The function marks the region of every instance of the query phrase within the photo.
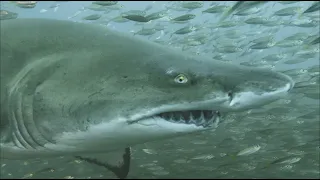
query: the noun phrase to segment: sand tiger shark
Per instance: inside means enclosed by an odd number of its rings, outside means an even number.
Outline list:
[[[167,47],[121,33],[109,30],[104,26],[59,20],[39,19],[16,19],[1,21],[1,150],[1,159],[26,159],[63,156],[68,156],[77,158],[106,167],[120,178],[126,178],[129,172],[131,156],[130,147],[152,141],[171,138],[217,128],[224,114],[230,112],[241,112],[268,104],[286,95],[295,84],[289,76],[275,71],[229,64],[199,56],[195,57]],[[119,154],[120,164],[116,165],[102,159],[113,153]]]

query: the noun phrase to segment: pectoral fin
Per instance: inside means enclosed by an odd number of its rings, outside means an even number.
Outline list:
[[[120,179],[125,179],[127,176],[129,172],[130,167],[131,155],[131,149],[132,148],[129,147],[125,148],[124,152],[118,153],[120,152],[116,152],[101,154],[87,155],[75,156],[76,158],[93,164],[104,167],[112,172]],[[120,153],[120,158],[119,156]]]

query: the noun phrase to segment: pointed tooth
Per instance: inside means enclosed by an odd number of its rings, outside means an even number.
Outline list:
[[[218,116],[217,115],[213,124],[216,128],[217,127],[220,121],[220,117]]]
[[[179,114],[179,121],[184,120],[183,115],[181,114]]]
[[[194,118],[194,114],[193,116],[192,112],[190,112],[190,121],[194,121],[195,119]]]
[[[171,121],[174,121],[173,117],[173,113],[169,113],[169,115],[168,116]]]
[[[187,122],[187,125],[190,120],[190,112],[185,112],[185,115],[184,113],[183,118],[185,122],[186,124]]]
[[[186,120],[185,122],[184,118],[182,114],[179,114],[179,123],[186,123]]]
[[[203,120],[201,121],[205,120],[204,113],[205,112],[201,111],[200,120]]]

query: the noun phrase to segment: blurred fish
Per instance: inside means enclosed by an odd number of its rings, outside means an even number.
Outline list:
[[[283,73],[290,76],[290,77],[294,77],[292,78],[305,74],[309,73],[308,72],[308,70],[299,68],[295,69],[292,69],[284,71],[281,72]]]
[[[219,6],[214,6],[202,11],[202,13],[211,13],[209,14],[221,13],[228,9],[229,7],[230,6],[222,5],[217,5]]]
[[[108,9],[113,10],[120,10],[126,7],[122,4],[117,4],[116,5],[108,6],[104,6]]]
[[[242,25],[240,23],[242,22],[233,21],[229,20],[231,21],[227,21],[219,22],[220,23],[216,24],[216,27],[221,28],[227,28],[234,27]]]
[[[159,19],[165,17],[167,15],[167,11],[166,10],[162,10],[162,11],[155,12],[150,14],[144,17],[149,20],[149,21]]]
[[[256,14],[260,12],[261,12],[261,8],[256,7],[252,7],[254,8],[240,10],[234,13],[233,15],[238,16],[246,16]]]
[[[202,8],[204,4],[203,1],[189,1],[191,2],[184,1],[186,2],[181,2],[181,7],[184,8],[191,10],[198,9],[198,8]]]
[[[150,20],[149,21],[146,17],[139,15],[122,15],[123,18],[133,21],[138,22],[149,22]]]
[[[146,15],[146,11],[138,10],[129,10],[131,11],[122,12],[121,15],[125,15],[129,16],[134,15],[141,16],[145,16]]]
[[[219,22],[223,21],[224,20],[237,9],[241,7],[244,3],[245,5],[245,1],[237,1],[233,6],[226,11],[220,19]]]
[[[220,54],[219,52],[219,54],[212,57],[213,59],[217,60],[221,60],[225,58],[226,56],[224,54]]]
[[[255,153],[261,149],[261,146],[259,145],[253,145],[253,146],[246,148],[240,151],[235,155],[238,156],[247,156],[252,154]]]
[[[142,149],[144,153],[145,152],[147,154],[157,154],[157,152],[155,150],[151,149]]]
[[[244,21],[245,23],[250,24],[255,24],[259,25],[266,24],[269,22],[267,18],[263,17],[252,17],[254,18],[250,18]]]
[[[269,1],[237,1],[231,8],[227,10],[225,14],[220,18],[219,22],[223,21],[224,20],[232,14],[233,12],[238,11],[245,10],[249,10],[249,9],[254,7],[260,5],[267,3]]]
[[[254,44],[249,47],[251,49],[267,49],[273,47],[276,43],[274,41],[270,41],[268,42],[262,42]]]
[[[299,33],[294,33],[294,34],[287,37],[282,40],[286,41],[295,40],[299,40],[303,41],[304,39],[308,38],[310,34],[309,33],[301,32],[297,32]]]
[[[295,59],[291,59],[282,63],[286,64],[296,64],[304,62],[308,60],[309,58],[297,58]],[[310,58],[315,57],[313,56],[311,57]]]
[[[299,162],[302,158],[301,156],[296,156],[292,155],[294,156],[289,156],[277,159],[277,160],[271,162],[270,164],[291,164]]]
[[[192,25],[188,25],[188,26],[181,28],[174,32],[171,36],[174,34],[178,34],[181,35],[190,33],[194,31],[195,30],[197,29],[193,26]]]
[[[142,28],[142,29],[136,32],[134,32],[134,35],[138,35],[149,36],[154,34],[158,31],[157,30],[153,28],[147,29],[149,28]]]
[[[85,7],[83,8],[80,10],[79,10],[71,16],[68,17],[68,19],[71,19],[77,16],[83,12],[87,10],[86,9]]]
[[[254,53],[255,52],[251,49],[247,49],[239,56],[241,57],[249,55]]]
[[[97,20],[101,18],[101,15],[99,14],[94,14],[87,16],[81,19],[86,20]]]
[[[242,32],[238,30],[232,29],[233,30],[226,31],[224,34],[224,36],[230,39],[241,39],[246,38],[245,34],[244,36]]]
[[[299,40],[284,40],[280,41],[276,43],[275,42],[275,46],[280,47],[285,47],[283,48],[298,46],[303,44],[303,41]]]
[[[292,4],[300,2],[302,1],[278,1],[278,3],[285,5],[290,4]]]
[[[278,53],[280,54],[271,54],[264,57],[262,59],[267,61],[274,62],[279,61],[287,57],[288,57],[288,55],[283,53]]]
[[[295,50],[293,53],[293,55],[307,60],[314,57],[318,54],[319,54],[319,47],[311,47],[307,46],[303,49],[299,48],[299,50]]]
[[[320,36],[318,32],[317,34],[311,35],[310,34],[307,38],[303,39],[304,44],[308,44],[306,45],[310,44],[310,42],[314,40]]]
[[[289,26],[304,27],[315,27],[319,26],[319,22],[309,19],[297,19],[287,22],[285,22],[284,25]]]
[[[177,4],[176,3],[179,3],[177,1],[173,1],[171,2],[175,2],[175,4],[168,5],[169,4],[164,4],[164,8],[167,10],[178,11],[176,12],[184,11],[188,11],[188,9],[184,8]]]
[[[17,6],[21,8],[32,8],[36,7],[37,1],[15,1],[16,5]]]
[[[226,53],[226,54],[230,53],[234,53],[242,51],[243,49],[239,47],[235,46],[227,46],[217,47],[213,46],[215,47],[215,51],[221,53]]]
[[[250,42],[255,43],[268,43],[274,41],[274,35],[272,34],[264,36],[263,36],[259,38],[255,39],[254,39]]]
[[[53,12],[57,12],[60,6],[60,4],[56,3],[58,4],[54,4],[49,7],[51,9],[53,9]]]
[[[44,173],[50,172],[54,172],[56,170],[53,168],[44,168],[39,170],[34,172],[33,174]]]
[[[110,8],[109,10],[106,6],[102,6],[97,4],[92,4],[84,8],[89,9],[93,11],[99,11],[110,12]]]
[[[119,2],[117,1],[95,1],[91,3],[94,4],[95,4],[103,6],[112,6],[117,4]]]
[[[289,7],[281,9],[275,12],[273,15],[278,16],[293,16],[297,14],[302,11],[302,7],[298,6],[293,6],[295,7]]]
[[[131,21],[130,20],[125,18],[120,15],[115,17],[114,17],[108,20],[107,19],[107,24],[110,22],[123,23]]]
[[[31,178],[35,175],[32,173],[28,173],[26,174],[22,177],[20,178],[22,179]]]
[[[1,9],[0,12],[0,20],[5,20],[16,19],[18,17],[18,13],[16,13],[9,11]]]
[[[184,15],[183,15],[176,17],[170,20],[175,21],[187,21],[195,18],[197,16],[193,14],[186,14]]]

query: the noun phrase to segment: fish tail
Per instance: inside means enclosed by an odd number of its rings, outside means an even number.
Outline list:
[[[234,154],[229,154],[228,157],[229,157],[233,160],[236,160],[237,156]]]
[[[231,6],[227,8],[226,9],[223,13],[218,23],[222,22],[223,21],[232,13],[231,8],[232,10],[232,6]]]
[[[297,19],[299,19],[300,20],[304,14],[303,11],[299,11]]]

